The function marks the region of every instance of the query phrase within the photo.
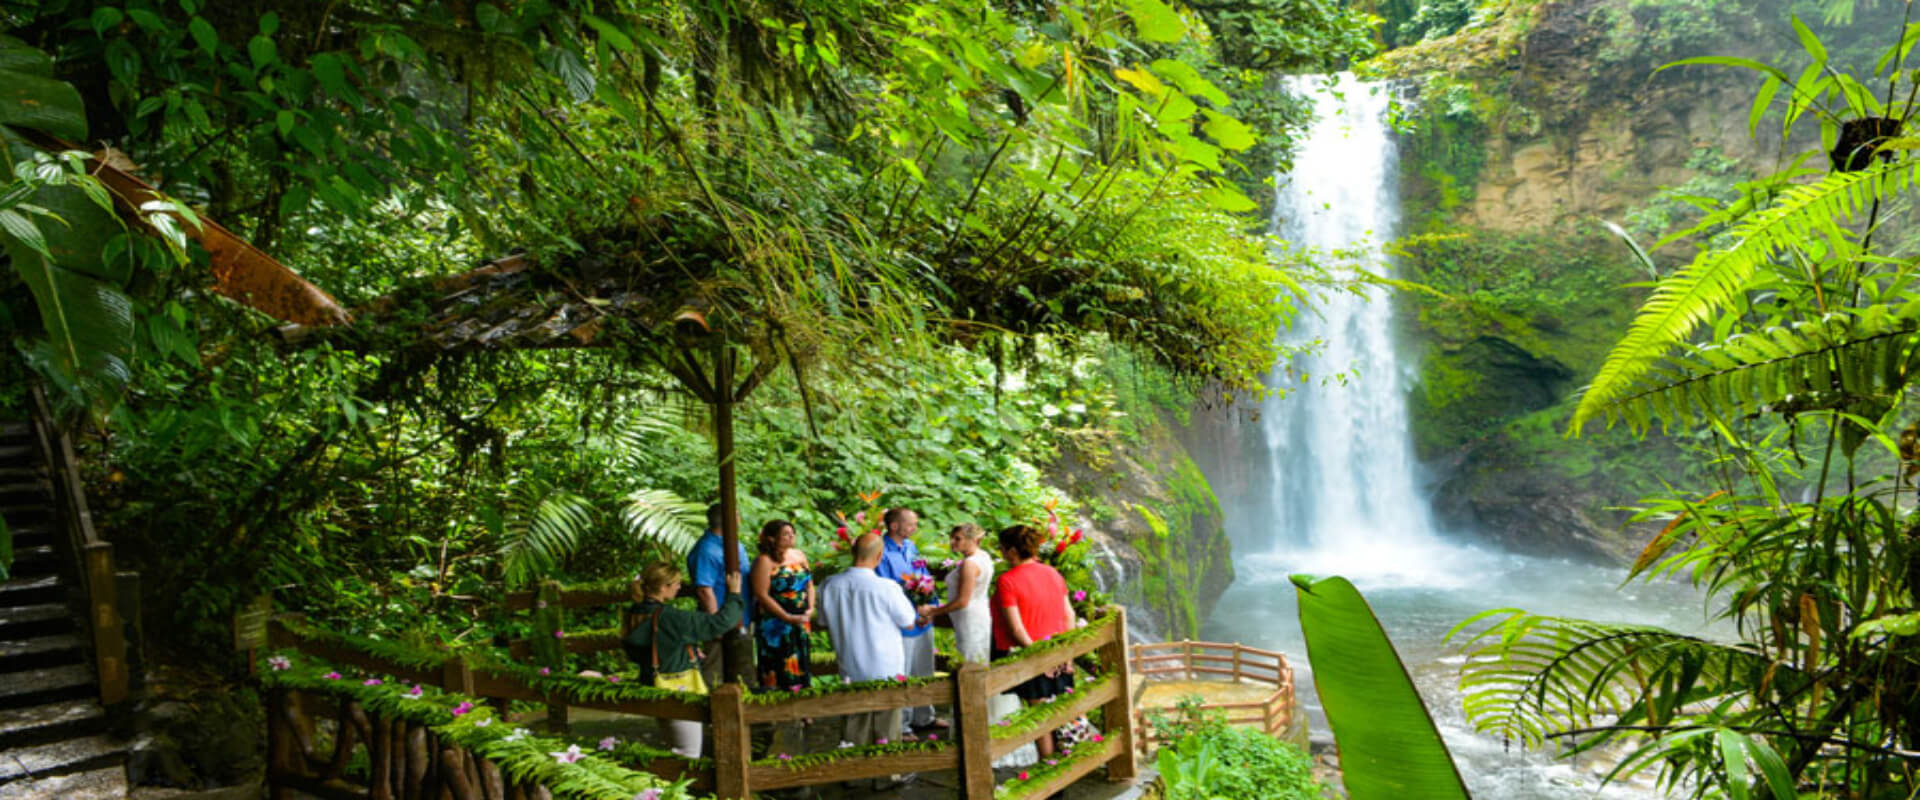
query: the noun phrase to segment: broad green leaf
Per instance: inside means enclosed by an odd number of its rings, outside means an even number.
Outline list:
[[[1202,126],[1203,131],[1216,142],[1228,150],[1244,150],[1253,146],[1258,141],[1252,129],[1233,117],[1208,109],[1202,109],[1207,121]]]
[[[1466,800],[1470,795],[1407,672],[1363,595],[1345,578],[1293,575],[1301,622],[1318,692],[1336,739],[1345,786],[1352,800]]]
[[[22,70],[0,69],[0,123],[35,129],[73,140],[85,139],[87,132],[84,105],[77,91],[67,83],[37,74],[41,66],[32,56],[38,51],[22,52],[16,40],[0,37],[0,61],[26,68]]]
[[[540,60],[543,66],[560,78],[575,101],[582,102],[593,97],[596,83],[595,77],[579,52],[567,47],[552,47],[541,53]]]
[[[1230,183],[1222,182],[1206,190],[1203,195],[1209,203],[1222,210],[1234,213],[1244,213],[1257,209],[1257,204],[1249,198],[1236,186]]]
[[[256,35],[249,40],[248,47],[249,55],[255,69],[262,69],[274,63],[277,59],[277,48],[272,39],[263,35]]]
[[[1125,0],[1128,15],[1134,23],[1136,31],[1143,41],[1165,43],[1178,41],[1186,35],[1186,25],[1176,10],[1159,0]]]
[[[16,72],[38,77],[49,78],[53,77],[53,67],[51,57],[38,49],[28,45],[17,38],[0,35],[0,71]]]
[[[1166,86],[1155,75],[1148,71],[1125,68],[1115,68],[1114,75],[1144,94],[1153,97],[1158,97],[1166,91]]]
[[[1746,757],[1745,738],[1736,731],[1721,729],[1716,732],[1716,739],[1726,774],[1729,793],[1734,800],[1745,800],[1749,797],[1748,784],[1748,766]]]
[[[206,19],[196,16],[188,23],[188,32],[202,51],[209,54],[214,53],[218,46],[218,35],[214,28]]]
[[[1203,76],[1191,65],[1185,62],[1169,59],[1157,59],[1150,64],[1152,71],[1159,76],[1171,82],[1186,94],[1203,97],[1215,106],[1223,108],[1229,105],[1231,101],[1228,95]]]
[[[116,217],[95,205],[82,191],[71,187],[49,187],[36,192],[34,201],[64,221],[41,224],[40,231],[45,237],[47,256],[12,235],[0,231],[0,242],[32,295],[47,338],[38,351],[54,379],[69,391],[77,390],[95,409],[104,411],[131,375],[125,362],[132,349],[134,329],[131,300],[120,289],[104,279],[103,245],[123,230]]]

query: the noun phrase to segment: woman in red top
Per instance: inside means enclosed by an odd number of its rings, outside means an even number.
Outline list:
[[[1070,629],[1075,624],[1065,581],[1056,570],[1036,559],[1044,538],[1040,530],[1024,525],[1017,525],[1002,530],[997,537],[1002,558],[1011,566],[996,577],[991,606],[993,610],[993,656],[997,659],[1015,648],[1028,646]],[[1073,676],[1069,667],[1064,666],[1052,673],[1037,676],[1013,688],[1011,692],[1030,705],[1047,701],[1073,687]],[[1045,759],[1054,753],[1053,736],[1042,736],[1037,740],[1040,756]]]

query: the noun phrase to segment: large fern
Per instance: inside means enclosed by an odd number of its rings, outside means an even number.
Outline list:
[[[704,531],[704,506],[665,489],[642,489],[629,493],[620,512],[620,518],[628,534],[640,541],[656,542],[678,553],[684,554],[690,550]]]
[[[565,558],[573,553],[593,529],[596,516],[592,503],[580,495],[539,480],[525,480],[513,486],[504,503],[504,541],[500,552],[505,582],[510,586],[523,585],[553,572]]]
[[[1623,337],[1608,355],[1592,383],[1583,392],[1570,424],[1570,432],[1577,435],[1586,424],[1627,398],[1645,390],[1642,380],[1673,348],[1683,343],[1699,326],[1730,305],[1745,290],[1762,267],[1781,252],[1803,242],[1825,237],[1834,227],[1854,221],[1875,204],[1912,188],[1920,176],[1920,161],[1877,162],[1860,172],[1830,174],[1815,182],[1786,189],[1773,203],[1751,214],[1735,225],[1731,247],[1704,250],[1687,266],[1658,283]]]

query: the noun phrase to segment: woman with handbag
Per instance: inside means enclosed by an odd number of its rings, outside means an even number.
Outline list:
[[[675,608],[668,603],[678,595],[682,581],[681,571],[671,563],[659,562],[647,566],[630,587],[635,603],[625,612],[623,649],[628,658],[640,666],[640,681],[658,688],[705,694],[709,690],[700,674],[698,646],[715,640],[740,623],[742,612],[741,578],[737,571],[726,574],[726,600],[714,614]],[[666,720],[673,752],[689,759],[701,757],[701,724],[694,721]]]

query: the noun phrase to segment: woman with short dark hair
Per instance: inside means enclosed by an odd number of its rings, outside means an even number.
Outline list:
[[[991,605],[993,609],[993,654],[996,659],[1016,649],[1046,640],[1073,627],[1074,616],[1069,603],[1066,583],[1058,572],[1037,558],[1045,535],[1028,525],[1015,525],[1002,530],[996,539],[1002,556],[1010,566],[996,577]],[[1039,675],[1010,690],[1029,705],[1043,703],[1073,687],[1073,677],[1069,664],[1049,673]],[[1053,736],[1041,736],[1037,743],[1041,759],[1049,757],[1054,753]]]

